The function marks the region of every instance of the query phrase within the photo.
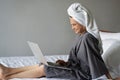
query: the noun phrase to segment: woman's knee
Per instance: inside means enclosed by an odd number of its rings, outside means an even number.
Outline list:
[[[43,76],[46,76],[45,71],[44,65],[40,65],[40,67],[39,67],[41,72]]]

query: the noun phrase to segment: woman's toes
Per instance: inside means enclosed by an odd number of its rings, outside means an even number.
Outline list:
[[[3,70],[0,68],[0,80],[4,80]]]

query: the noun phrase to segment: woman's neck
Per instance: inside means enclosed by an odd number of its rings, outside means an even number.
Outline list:
[[[88,31],[85,30],[81,33],[79,34],[82,35],[86,33]]]

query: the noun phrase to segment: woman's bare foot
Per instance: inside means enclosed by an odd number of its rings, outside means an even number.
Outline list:
[[[6,74],[8,71],[7,72],[7,67],[3,66],[5,65],[0,64],[0,80],[7,80],[5,78]]]
[[[4,80],[3,70],[0,66],[0,80]]]

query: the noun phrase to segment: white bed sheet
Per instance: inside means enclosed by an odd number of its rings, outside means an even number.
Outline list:
[[[12,67],[16,68],[15,67],[30,66],[29,65],[39,64],[39,61],[33,56],[28,56],[24,57],[20,56],[21,57],[0,57],[0,63],[6,66]],[[50,62],[54,62],[59,59],[62,59],[66,61],[68,59],[68,55],[56,55],[52,56],[45,56],[46,60]],[[10,80],[67,80],[69,79],[64,79],[52,78],[48,78],[42,77],[44,78],[15,78]]]

